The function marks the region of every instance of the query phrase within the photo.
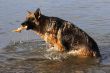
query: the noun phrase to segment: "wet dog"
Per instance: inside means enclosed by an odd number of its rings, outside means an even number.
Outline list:
[[[25,29],[28,30],[32,30],[39,35],[43,39],[47,42],[51,44],[52,46],[57,47],[58,51],[61,52],[67,52],[73,54],[71,55],[82,57],[82,56],[91,57],[101,57],[99,50],[99,49],[96,42],[85,32],[81,29],[77,27],[77,26],[70,22],[56,17],[52,17],[46,16],[42,14],[39,8],[34,12],[28,12],[28,16],[27,14],[26,19],[21,25],[22,26],[17,29],[13,31],[18,32],[20,32]]]

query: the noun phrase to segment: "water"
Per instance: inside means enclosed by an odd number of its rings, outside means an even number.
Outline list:
[[[59,0],[15,0],[0,0],[0,73],[109,73],[110,69],[110,20],[110,1],[108,0]],[[25,16],[27,12],[27,10],[34,11],[38,8],[41,8],[41,12],[46,15],[51,16],[59,17],[72,22],[85,31],[96,40],[100,48],[100,49],[103,59],[100,63],[97,64],[94,60],[90,59],[79,59],[71,57],[69,56],[68,58],[67,54],[62,54],[55,52],[48,51],[46,50],[48,47],[45,43],[45,42],[40,39],[39,36],[35,35],[32,31],[24,31],[21,33],[14,33],[10,31],[18,27],[23,20],[25,20]]]

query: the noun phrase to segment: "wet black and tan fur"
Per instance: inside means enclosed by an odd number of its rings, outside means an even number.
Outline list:
[[[25,21],[20,25],[22,26],[14,31],[19,32],[20,32],[24,29],[28,30],[32,30],[36,33],[43,39],[47,42],[51,44],[53,46],[57,47],[58,49],[58,51],[62,52],[66,52],[71,53],[71,51],[74,56],[79,56],[79,57],[83,56],[92,57],[101,57],[98,46],[97,45],[95,41],[85,32],[81,29],[76,26],[72,23],[68,21],[55,17],[49,17],[42,14],[39,8],[33,13],[34,12],[28,12],[28,14]]]

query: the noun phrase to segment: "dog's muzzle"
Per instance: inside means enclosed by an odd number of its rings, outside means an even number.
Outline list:
[[[20,26],[20,27],[12,31],[17,32],[21,32],[23,30],[27,29],[27,26]]]

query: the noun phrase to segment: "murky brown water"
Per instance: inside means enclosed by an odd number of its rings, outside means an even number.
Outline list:
[[[0,73],[109,73],[110,71],[110,1],[108,0],[59,0],[15,0],[0,0]],[[44,41],[40,40],[38,36],[36,36],[33,32],[29,31],[25,31],[19,34],[20,33],[15,33],[11,32],[11,30],[17,28],[24,19],[25,19],[26,11],[29,10],[33,11],[37,9],[38,7],[41,8],[42,13],[49,16],[54,16],[59,17],[72,22],[84,30],[96,40],[100,48],[100,49],[103,59],[100,63],[96,63],[96,60],[90,59],[79,59],[71,57],[66,54],[62,54],[55,52],[47,51],[47,46]]]

